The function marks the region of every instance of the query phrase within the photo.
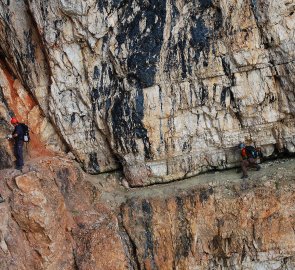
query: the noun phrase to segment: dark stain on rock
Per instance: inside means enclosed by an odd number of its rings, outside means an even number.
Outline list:
[[[226,98],[229,97],[230,99],[230,101],[231,105],[235,107],[235,100],[233,92],[232,92],[230,87],[224,87],[221,93],[220,100],[221,105],[224,107],[226,107]]]
[[[10,115],[13,114],[12,110],[11,110],[5,97],[4,96],[3,89],[0,85],[0,102],[3,103],[6,108],[9,112]],[[6,125],[6,126],[9,130],[9,126]]]
[[[108,1],[104,0],[97,0],[96,2],[98,10],[101,12],[105,11],[104,10],[104,8],[106,8],[108,4]]]
[[[246,245],[244,242],[242,251],[241,256],[241,264],[243,262],[247,255],[246,247],[244,246]]]
[[[190,44],[193,49],[194,47],[195,52],[195,56],[194,59],[198,62],[200,55],[201,51],[205,49],[203,48],[207,48],[209,51],[209,38],[208,40],[209,31],[204,22],[202,18],[198,18],[193,25],[192,27],[191,25],[191,40]]]
[[[136,106],[136,115],[140,118],[138,119],[142,120],[144,116],[144,101],[143,90],[140,88],[138,88],[137,94],[135,98]]]
[[[136,139],[141,139],[144,145],[145,157],[148,159],[152,158],[151,150],[151,146],[147,135],[147,131],[144,127],[142,121],[144,114],[143,99],[143,91],[139,88],[136,93],[135,98],[135,102],[132,102],[130,92],[125,91],[122,84],[118,84],[119,92],[114,101],[111,111],[113,130],[114,137],[116,144],[116,148],[120,150],[121,153],[126,154],[130,152],[134,153],[134,154],[138,153]]]
[[[153,234],[152,229],[153,225],[152,224],[153,210],[151,205],[147,200],[143,200],[142,203],[142,208],[144,220],[143,219],[144,224],[145,234],[145,238],[144,255],[144,259],[149,259],[151,264],[151,269],[158,269],[158,268],[155,261],[154,254],[154,249]]]
[[[210,37],[211,32],[210,31],[208,27],[206,27],[205,22],[202,16],[196,19],[196,16],[193,16],[193,19],[192,24],[190,29],[191,35],[190,46],[194,49],[195,57],[194,55],[194,60],[198,62],[201,52],[204,51],[208,54],[209,53]]]
[[[213,237],[212,242],[212,246],[214,250],[220,250],[218,249],[222,248],[221,240],[222,240],[220,236],[218,235],[217,235]]]
[[[8,168],[12,166],[12,158],[8,153],[3,146],[0,146],[0,169],[3,169]]]
[[[45,22],[48,15],[48,1],[50,0],[42,0],[41,3],[40,7],[42,16],[44,20]]]
[[[225,75],[229,77],[231,74],[230,64],[228,63],[227,62],[225,58],[223,57],[221,57],[223,69],[225,73]]]
[[[136,244],[132,238],[129,231],[125,227],[123,220],[123,218],[122,211],[118,216],[118,220],[119,234],[122,240],[123,246],[128,262],[128,269],[137,270],[141,269],[140,268],[140,264],[137,251]],[[121,209],[125,208],[123,206]]]
[[[218,7],[216,7],[215,10],[216,10],[214,18],[215,19],[214,24],[214,29],[217,30],[221,29],[221,28],[223,24],[223,19],[222,10]]]
[[[200,8],[203,10],[208,8],[212,6],[213,2],[212,4],[212,0],[199,0]]]
[[[183,258],[185,258],[189,256],[191,250],[192,240],[192,235],[190,230],[190,226],[188,220],[184,211],[185,206],[184,205],[184,201],[182,197],[176,197],[177,211],[177,221],[178,231],[177,235],[175,253],[175,257],[177,262]]]
[[[258,13],[257,0],[251,0],[251,7],[253,11],[253,13],[257,22],[258,22]]]
[[[272,93],[270,93],[268,99],[269,97],[269,103],[274,103],[276,100],[276,96]]]
[[[215,83],[213,86],[213,101],[215,101],[216,94],[217,86]]]
[[[184,141],[182,148],[182,152],[188,152],[192,150],[192,147],[189,141]]]
[[[201,203],[202,203],[206,202],[213,193],[213,189],[211,186],[208,190],[206,189],[202,189],[200,190],[199,199]]]
[[[97,0],[96,2],[98,10],[101,12],[103,12],[105,8],[106,9],[110,10],[117,9],[121,8],[125,3],[126,5],[127,0],[111,0],[113,1],[105,0]]]
[[[54,23],[54,29],[56,30],[55,33],[55,39],[58,39],[60,36],[61,30],[63,23],[63,21],[61,20],[55,20]]]
[[[105,63],[104,63],[100,66],[95,66],[93,72],[92,79],[93,77],[93,87],[91,92],[90,93],[91,98],[93,115],[93,119],[94,119],[97,112],[97,110],[101,110],[102,108],[106,108],[107,110],[110,108],[111,94],[111,88],[113,89],[117,89],[117,81],[114,77],[114,75],[110,66],[109,66]],[[112,82],[115,85],[108,85],[110,84],[104,82],[104,78],[106,78],[107,77],[114,78]]]
[[[137,200],[136,198],[128,198],[126,201],[126,203],[122,205],[122,210],[124,206],[127,210],[128,208],[127,214],[128,212],[128,218],[130,221],[134,221],[135,226],[140,226],[142,222],[142,220],[137,218],[138,212],[141,212],[142,210],[142,202]]]
[[[92,90],[91,94],[91,98],[92,102],[97,102],[99,98],[100,94],[99,96],[99,89],[97,87],[93,87]]]
[[[191,86],[191,96],[193,96],[194,95],[196,99],[196,105],[203,106],[205,105],[208,100],[209,93],[207,87],[205,86],[201,83],[201,86],[198,88],[194,88],[196,87]]]
[[[224,249],[225,246],[230,246],[231,242],[231,238],[227,238],[223,239],[219,234],[214,236],[210,244],[210,246],[213,252],[214,256],[217,261],[222,261],[223,266],[227,268],[229,263],[228,262],[228,257]]]
[[[154,78],[156,71],[156,66],[160,56],[160,52],[163,40],[163,35],[166,13],[166,0],[151,0],[147,1],[138,1],[137,3],[139,10],[135,13],[133,5],[134,5],[134,1],[130,1],[119,11],[119,21],[121,21],[120,34],[116,38],[120,47],[124,43],[128,49],[127,66],[127,72],[136,75],[143,87],[148,87],[154,85]],[[144,20],[145,22],[145,28],[140,30],[140,22]]]
[[[171,28],[173,28],[176,24],[176,17],[177,19],[180,15],[180,12],[176,5],[175,1],[172,1],[171,6],[171,19],[172,17]]]
[[[205,0],[203,1],[194,1],[195,6],[199,7],[191,10],[188,16],[189,20],[185,22],[186,25],[181,29],[179,29],[177,39],[172,34],[168,41],[168,51],[166,61],[165,60],[164,72],[169,72],[172,68],[181,67],[181,75],[182,79],[186,79],[188,75],[192,75],[192,66],[194,62],[198,63],[202,52],[204,59],[204,66],[208,66],[208,62],[206,58],[210,50],[210,43],[214,38],[218,36],[223,23],[223,18],[221,9],[214,5],[212,1]],[[173,0],[171,6],[171,31],[178,21],[180,14]],[[208,16],[207,9],[210,9],[210,14],[215,13],[211,16]]]
[[[88,166],[92,171],[94,173],[99,173],[100,171],[100,169],[97,158],[97,153],[93,152],[89,154],[89,161]]]
[[[99,66],[94,66],[93,77],[94,80],[96,80],[100,79],[100,71],[98,67]]]
[[[68,194],[69,194],[69,181],[70,173],[68,168],[62,168],[57,171],[57,180],[59,180],[57,184],[59,187],[63,195]]]
[[[117,40],[119,46],[120,46],[125,42],[126,38],[126,33],[125,32],[121,32],[123,33],[119,33],[116,37],[116,41]]]
[[[200,103],[201,107],[202,105],[203,107],[208,99],[208,90],[204,85],[203,87],[200,87],[199,91]]]
[[[71,123],[73,124],[75,121],[75,113],[72,113],[71,116]]]
[[[186,39],[180,39],[180,41],[178,43],[178,47],[180,52],[181,58],[182,75],[183,80],[184,79],[187,78],[187,74],[188,70],[187,69],[187,65],[185,57],[186,43]]]
[[[30,30],[28,31],[24,31],[25,40],[26,44],[26,50],[25,57],[33,63],[35,63],[35,47],[36,47],[32,42],[32,31]]]
[[[231,86],[236,86],[236,78],[235,73],[233,73],[230,78],[231,80]]]
[[[142,120],[144,116],[144,97],[140,79],[134,74],[129,73],[127,77],[128,83],[132,89],[125,89],[125,83],[111,66],[104,63],[100,66],[95,66],[93,72],[93,86],[92,91],[90,91],[93,115],[94,120],[97,112],[102,109],[106,112],[105,117],[110,120],[115,147],[116,152],[123,156],[126,154],[131,153],[137,154],[139,151],[137,144],[137,139],[141,139],[144,146],[144,153],[146,158],[149,159],[152,157],[150,144],[147,132],[143,125]],[[108,78],[112,78],[111,83],[105,83],[103,78]]]

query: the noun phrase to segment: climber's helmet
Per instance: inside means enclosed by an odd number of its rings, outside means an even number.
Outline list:
[[[12,125],[17,124],[18,124],[18,120],[14,117],[12,117],[10,122]]]

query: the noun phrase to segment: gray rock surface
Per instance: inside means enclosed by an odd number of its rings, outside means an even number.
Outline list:
[[[289,0],[228,0],[159,0],[133,1],[113,0],[109,1],[97,0],[78,1],[58,0],[2,1],[0,3],[0,57],[5,69],[18,80],[34,99],[52,128],[55,148],[68,148],[81,163],[88,173],[97,173],[112,170],[123,166],[126,178],[132,186],[149,184],[187,177],[212,168],[226,168],[234,166],[239,158],[235,146],[244,139],[262,148],[264,154],[271,155],[275,151],[295,152],[295,135],[294,56],[295,4]]]

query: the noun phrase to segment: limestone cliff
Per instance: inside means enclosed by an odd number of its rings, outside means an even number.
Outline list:
[[[123,167],[125,175],[131,185],[138,186],[184,178],[212,168],[229,168],[236,164],[238,157],[234,150],[238,142],[247,139],[262,147],[265,156],[280,151],[295,153],[294,51],[295,7],[294,1],[256,0],[155,0],[136,1],[114,0],[109,1],[97,0],[78,1],[58,0],[49,1],[39,0],[0,0],[0,98],[1,136],[7,134],[9,117],[14,114],[31,126],[38,149],[47,149],[55,151],[71,151],[87,172],[96,174]],[[1,144],[1,168],[11,165],[11,153],[7,144]]]
[[[260,172],[249,172],[250,178],[246,185],[239,182],[239,176],[231,170],[223,172],[216,171],[236,166],[239,158],[236,145],[243,140],[261,147],[265,157],[295,153],[295,43],[295,2],[290,0],[89,0],[0,0],[0,192],[7,201],[0,204],[0,270],[97,270],[144,269],[148,270],[259,269],[295,269],[295,181],[294,160],[284,160],[263,164]],[[25,165],[23,171],[12,170],[14,160],[11,143],[4,138],[11,130],[10,119],[13,115],[30,126],[32,140],[25,148]],[[165,183],[195,176],[180,182]],[[210,174],[194,176],[213,169]]]
[[[59,157],[30,161],[25,167],[25,173],[10,169],[0,171],[0,191],[7,201],[0,204],[0,270],[121,270],[125,269],[168,270],[204,270],[255,269],[290,270],[295,268],[295,171],[294,160],[263,164],[261,172],[251,172],[247,188],[243,189],[238,176],[233,170],[208,174],[178,182],[150,187],[126,189],[119,185],[121,176],[116,173],[93,176],[86,175],[75,162]]]

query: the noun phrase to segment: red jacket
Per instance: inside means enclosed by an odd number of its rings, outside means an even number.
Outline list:
[[[248,159],[247,153],[246,152],[246,148],[244,147],[241,151],[242,160],[243,159]]]

